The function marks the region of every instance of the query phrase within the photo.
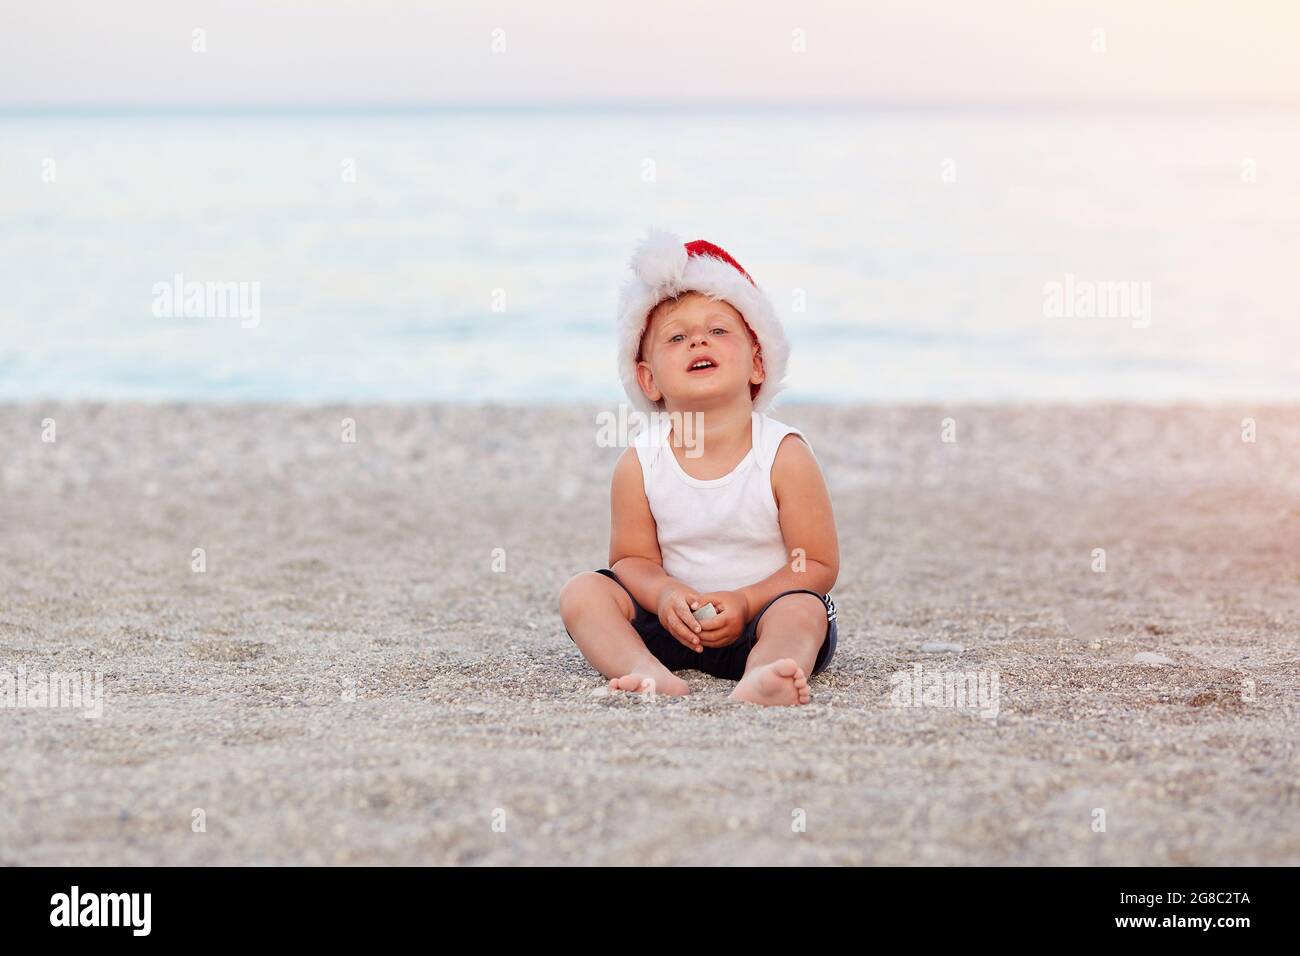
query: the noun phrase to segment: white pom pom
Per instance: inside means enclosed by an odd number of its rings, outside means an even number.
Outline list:
[[[639,279],[653,289],[676,288],[682,282],[688,259],[688,254],[680,238],[666,231],[651,229],[648,236],[638,247],[632,261],[632,268]]]

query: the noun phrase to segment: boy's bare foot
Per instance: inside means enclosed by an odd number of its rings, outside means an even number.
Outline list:
[[[689,694],[689,686],[685,681],[670,674],[665,677],[656,677],[639,673],[633,673],[609,680],[608,687],[610,691],[625,691],[652,695],[660,693],[672,696],[681,696]]]
[[[793,659],[785,658],[753,669],[740,680],[730,696],[738,700],[768,706],[790,706],[808,704],[811,698],[805,674]]]

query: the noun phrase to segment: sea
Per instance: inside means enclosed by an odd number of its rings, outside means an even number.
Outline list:
[[[635,245],[650,226],[723,245],[772,297],[793,346],[785,402],[1235,403],[1300,401],[1300,114],[1292,110],[771,106],[749,108],[581,107],[445,107],[318,109],[12,110],[0,113],[0,401],[618,403],[623,396],[616,372],[615,302]]]

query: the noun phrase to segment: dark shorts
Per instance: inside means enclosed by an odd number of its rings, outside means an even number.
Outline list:
[[[664,628],[655,613],[644,608],[628,593],[635,609],[632,625],[652,654],[671,671],[695,669],[719,678],[738,680],[743,676],[748,656],[756,641],[758,624],[764,613],[777,601],[791,594],[807,593],[817,596],[826,607],[827,619],[826,635],[820,648],[811,676],[818,674],[831,663],[837,643],[836,609],[832,597],[807,589],[794,589],[780,594],[767,603],[748,623],[740,638],[732,644],[721,648],[704,648],[702,652],[691,651]],[[614,573],[607,569],[596,570],[623,586]]]

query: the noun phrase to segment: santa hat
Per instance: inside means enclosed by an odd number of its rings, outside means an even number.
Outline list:
[[[687,292],[698,292],[727,302],[741,314],[760,346],[766,376],[754,398],[754,409],[761,412],[767,409],[782,388],[790,349],[772,302],[734,258],[718,246],[703,239],[685,243],[671,233],[653,229],[637,249],[630,263],[634,276],[623,288],[618,307],[619,371],[627,395],[634,406],[648,414],[657,408],[643,393],[637,381],[636,370],[649,313],[661,302]]]

